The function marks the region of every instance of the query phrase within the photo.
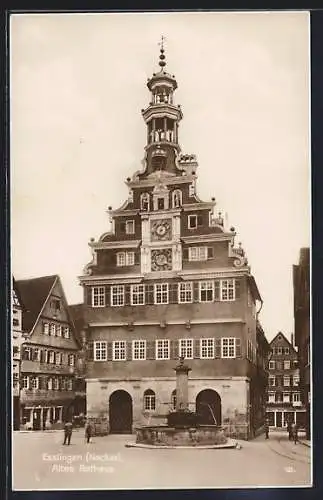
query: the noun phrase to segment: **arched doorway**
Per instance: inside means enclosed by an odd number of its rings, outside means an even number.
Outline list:
[[[132,433],[132,399],[129,393],[123,390],[117,390],[110,395],[109,402],[109,417],[110,433],[123,434]]]
[[[221,399],[218,393],[211,389],[207,389],[202,391],[197,395],[196,400],[196,412],[199,417],[199,423],[205,425],[215,425],[213,424],[221,425],[222,420],[221,413]]]

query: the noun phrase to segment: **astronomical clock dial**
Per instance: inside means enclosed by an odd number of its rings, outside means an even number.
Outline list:
[[[172,250],[170,249],[160,249],[158,250],[152,250],[151,255],[151,267],[152,271],[159,271],[172,270]]]
[[[152,221],[151,226],[152,241],[165,240],[171,240],[171,230],[172,228],[171,223],[171,219],[162,219],[164,220],[160,220]]]

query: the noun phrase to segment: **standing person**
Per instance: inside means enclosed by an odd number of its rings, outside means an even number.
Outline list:
[[[89,443],[91,442],[91,438],[93,435],[93,427],[91,422],[89,421],[87,421],[85,427],[85,436],[87,440],[87,443]]]
[[[294,442],[294,444],[297,444],[298,438],[298,427],[296,423],[295,422],[292,426],[292,434]]]
[[[265,439],[269,439],[269,421],[266,417],[264,429],[265,431]]]
[[[67,420],[64,426],[64,440],[63,445],[68,444],[66,445],[70,445],[70,444],[72,433],[73,428],[72,423],[70,420]]]
[[[290,419],[289,419],[287,423],[287,427],[288,435],[290,442],[293,438],[292,429],[292,423]]]

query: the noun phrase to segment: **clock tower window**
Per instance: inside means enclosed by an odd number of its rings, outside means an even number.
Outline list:
[[[140,202],[141,210],[144,211],[149,211],[150,207],[150,204],[149,193],[142,193],[140,198]]]

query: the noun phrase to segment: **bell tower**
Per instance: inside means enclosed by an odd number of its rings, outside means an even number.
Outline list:
[[[164,45],[165,38],[162,36],[160,44],[160,49],[159,62],[160,70],[148,79],[147,86],[151,94],[150,102],[147,108],[142,110],[142,115],[145,121],[147,128],[147,143],[145,149],[146,170],[144,174],[148,175],[157,171],[164,171],[170,174],[176,175],[180,175],[176,162],[177,157],[180,152],[180,147],[178,141],[178,133],[179,123],[183,116],[180,105],[174,105],[174,93],[177,88],[177,83],[174,75],[165,72],[166,60]]]

